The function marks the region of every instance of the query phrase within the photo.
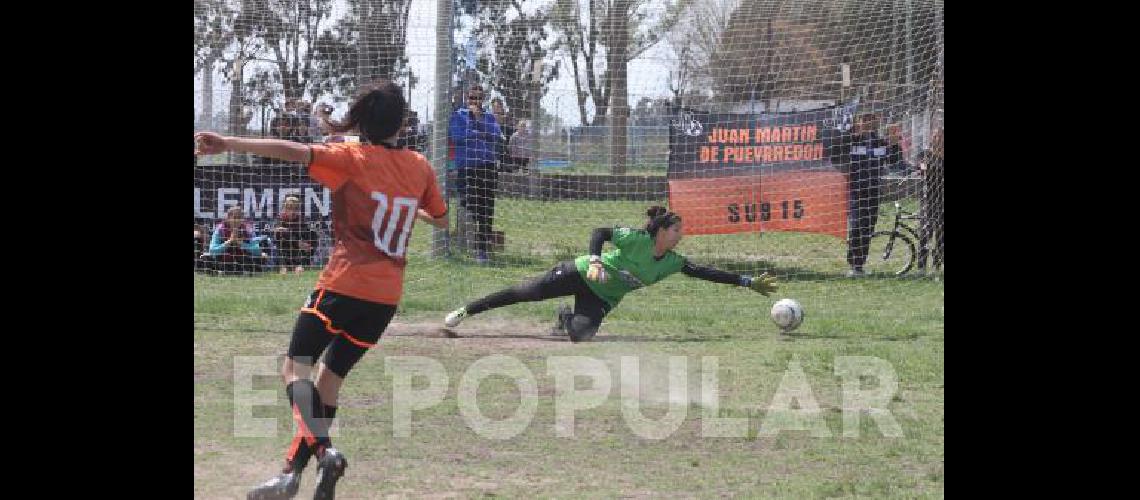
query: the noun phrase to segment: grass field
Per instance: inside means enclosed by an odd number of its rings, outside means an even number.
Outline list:
[[[923,498],[944,497],[944,285],[939,279],[842,278],[844,244],[833,237],[784,233],[691,237],[677,249],[694,259],[742,271],[776,273],[783,285],[777,296],[769,299],[747,291],[678,276],[629,296],[607,320],[596,342],[571,346],[563,337],[546,336],[556,303],[522,304],[476,316],[455,329],[458,339],[445,336],[437,329],[443,314],[466,301],[549,268],[557,260],[583,253],[592,227],[622,223],[639,226],[646,202],[544,203],[500,199],[495,226],[508,234],[502,264],[478,268],[462,258],[428,260],[431,231],[420,225],[414,233],[404,301],[389,333],[357,366],[344,387],[335,444],[349,457],[350,467],[338,490],[341,498],[582,498],[733,497],[788,498],[859,497]],[[236,437],[234,359],[238,356],[277,356],[285,350],[296,312],[315,281],[315,271],[303,275],[224,278],[195,275],[195,497],[236,498],[278,470],[292,430],[280,381],[271,375],[254,378],[253,389],[276,393],[277,403],[254,408],[253,417],[277,419],[276,437]],[[516,357],[535,377],[538,397],[535,417],[520,435],[502,441],[478,436],[459,411],[458,384],[471,364],[494,353]],[[899,386],[888,408],[904,432],[902,437],[887,437],[865,413],[857,437],[842,437],[841,380],[835,373],[835,359],[846,356],[870,356],[886,361],[894,371]],[[547,369],[551,359],[561,356],[589,356],[609,367],[614,387],[601,406],[579,411],[573,437],[559,437],[555,429],[555,384]],[[426,356],[441,362],[450,381],[442,403],[414,412],[411,437],[393,436],[393,371],[384,368],[388,356]],[[765,435],[767,411],[791,366],[802,369],[831,437],[812,437],[804,430]],[[631,382],[620,377],[619,358],[636,355],[642,368],[639,403],[646,418],[660,418],[667,410],[688,411],[677,430],[662,439],[647,439],[634,432],[623,417],[623,391]],[[749,418],[749,430],[741,437],[705,437],[701,431],[704,407],[699,397],[701,359],[710,355],[718,360],[719,416]],[[509,418],[521,402],[514,380],[493,375],[478,387],[478,406],[488,418]],[[777,297],[795,297],[808,310],[806,323],[792,335],[781,335],[766,315]],[[670,355],[688,360],[689,397],[679,401],[666,394],[663,370]],[[311,495],[312,468],[303,482],[301,495]],[[891,211],[883,210],[879,225],[887,224]]]

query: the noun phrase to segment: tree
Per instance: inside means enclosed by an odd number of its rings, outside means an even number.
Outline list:
[[[626,127],[629,114],[627,68],[629,61],[635,59],[659,41],[661,34],[670,30],[677,21],[680,14],[691,1],[687,0],[556,0],[552,14],[552,24],[560,36],[560,46],[569,61],[574,76],[579,113],[583,124],[596,125],[608,114],[613,128],[611,151],[612,172],[616,174],[625,173]],[[591,117],[586,109],[587,98],[592,102],[595,111]],[[597,66],[601,57],[605,58],[603,67]]]
[[[713,71],[712,75],[719,102],[783,99],[841,99],[841,88],[838,84],[841,64],[849,64],[853,86],[870,88],[875,99],[897,99],[904,96],[897,92],[907,80],[906,72],[910,71],[910,83],[928,82],[933,71],[939,27],[935,22],[935,12],[942,9],[942,2],[933,0],[798,0],[757,0],[743,2],[732,13],[722,34],[719,49],[710,57],[711,68],[732,68],[734,71]],[[912,49],[909,55],[905,49],[908,35]],[[906,29],[908,10],[911,26]]]
[[[740,102],[779,98],[810,98],[822,83],[833,79],[838,70],[838,62],[828,57],[827,48],[838,44],[820,43],[816,38],[823,30],[824,15],[812,15],[821,10],[825,4],[835,4],[830,0],[760,0],[749,2],[742,2],[730,17],[729,23],[723,31],[720,50],[712,55],[710,65],[714,68],[732,68],[732,71],[714,71],[713,78],[720,102]]]
[[[257,0],[266,10],[260,33],[266,44],[268,54],[277,67],[272,79],[280,84],[285,100],[302,99],[308,94],[314,100],[327,93],[349,95],[361,86],[380,78],[397,80],[411,78],[406,56],[407,29],[411,0],[346,0],[347,12],[342,19],[332,22],[332,0]]]
[[[195,0],[194,19],[195,40],[194,51],[194,71],[196,76],[200,74],[202,83],[202,116],[205,123],[212,123],[214,114],[213,109],[213,84],[215,64],[224,49],[222,39],[227,29],[225,25],[230,16],[222,15],[222,11],[227,7],[223,1],[217,0]]]
[[[322,54],[315,46],[322,29],[331,14],[332,0],[250,0],[260,15],[255,31],[264,42],[265,55],[276,67],[269,77],[280,86],[285,101],[302,99],[307,91],[315,96],[323,92],[332,90],[331,82],[326,79],[314,78],[316,61]],[[344,54],[324,54],[334,56],[325,62],[337,65]]]
[[[341,22],[340,30],[347,35],[345,39],[347,54],[355,53],[356,57],[351,61],[351,72],[355,78],[354,84],[358,86],[381,78],[394,79],[411,78],[406,52],[408,23],[410,12],[411,0],[349,0],[351,15]]]
[[[412,80],[405,54],[407,23],[411,0],[345,0],[348,8],[343,18],[334,21],[331,16],[333,0],[195,0],[195,70],[209,70],[215,63],[232,88],[230,103],[230,133],[243,134],[249,119],[248,106],[309,98],[315,100],[327,93],[347,95],[362,84],[380,77]],[[255,61],[268,64],[248,65]]]
[[[698,88],[712,88],[715,70],[712,66],[713,57],[722,50],[722,35],[728,27],[729,21],[741,0],[707,0],[689,5],[682,15],[675,28],[666,35],[673,55],[675,67],[670,73],[670,88],[675,106],[691,106],[692,97],[700,95]]]
[[[621,174],[625,171],[628,140],[628,120],[630,112],[628,104],[628,66],[630,46],[629,19],[629,11],[635,0],[612,0],[607,13],[604,29],[609,37],[606,50],[607,74],[610,84],[613,132],[611,144],[611,168],[613,175]]]
[[[668,126],[670,119],[671,108],[673,104],[671,99],[667,98],[653,98],[642,96],[631,110],[631,118],[633,125],[645,127],[660,126]]]
[[[227,112],[229,134],[243,135],[250,116],[243,111],[243,97],[244,65],[259,49],[259,42],[253,30],[258,22],[256,8],[247,1],[229,0],[195,0],[195,74],[201,71],[212,72],[216,64],[224,78],[231,84],[230,100]]]
[[[204,69],[212,68],[213,64],[222,54],[228,43],[227,34],[233,31],[232,21],[234,17],[231,6],[224,0],[194,0],[194,73],[197,74]]]
[[[481,41],[482,48],[479,53],[476,68],[490,88],[497,90],[502,94],[506,104],[516,118],[533,120],[538,101],[545,95],[550,83],[558,77],[560,65],[557,60],[551,65],[552,53],[548,47],[553,43],[546,28],[549,24],[549,7],[535,6],[533,2],[509,0],[500,2],[485,2],[478,4],[476,14],[479,20],[474,35]],[[523,6],[536,7],[534,13],[528,14]],[[536,63],[539,77],[538,82],[534,80]]]

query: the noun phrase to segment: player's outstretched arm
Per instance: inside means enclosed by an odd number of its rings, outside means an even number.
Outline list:
[[[695,265],[686,260],[681,270],[685,275],[696,278],[718,283],[747,287],[766,296],[778,289],[775,278],[764,273],[757,277],[733,273],[716,269],[711,267]]]
[[[597,228],[592,233],[589,248],[590,255],[596,256],[600,256],[605,242],[613,240],[613,228]]]
[[[241,152],[293,162],[309,163],[311,158],[311,148],[307,145],[295,142],[276,139],[261,139],[230,137],[210,132],[197,132],[195,136],[196,148],[195,155],[209,155],[227,152]]]

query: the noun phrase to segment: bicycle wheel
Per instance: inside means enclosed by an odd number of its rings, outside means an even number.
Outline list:
[[[900,232],[888,231],[876,231],[871,238],[867,258],[864,267],[865,272],[869,275],[893,275],[900,276],[910,271],[914,264],[916,255],[915,244],[907,235]]]

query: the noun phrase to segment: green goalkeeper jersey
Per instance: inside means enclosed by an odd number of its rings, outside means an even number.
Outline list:
[[[589,263],[589,255],[578,257],[575,261],[576,267],[583,278],[593,292],[613,308],[620,302],[624,295],[636,289],[651,285],[681,270],[685,262],[683,257],[672,251],[667,252],[659,259],[654,258],[654,241],[647,231],[628,228],[614,228],[611,242],[617,248],[602,255],[602,263],[608,277],[607,281],[603,283],[586,279]]]

